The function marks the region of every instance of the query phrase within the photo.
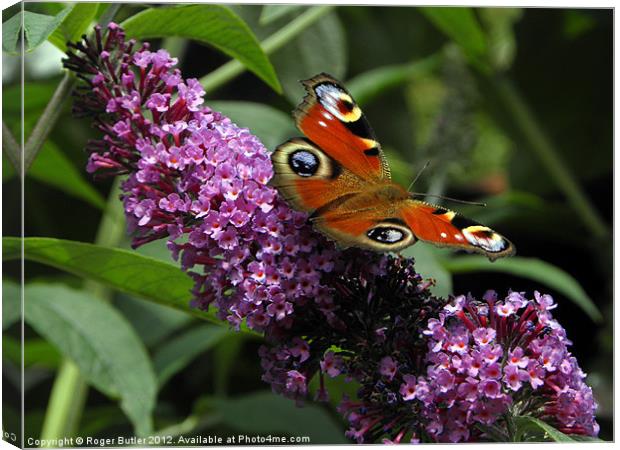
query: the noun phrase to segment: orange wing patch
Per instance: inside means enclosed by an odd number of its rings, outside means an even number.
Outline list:
[[[390,180],[389,167],[383,153],[365,116],[351,96],[340,83],[328,75],[322,74],[303,82],[308,93],[302,102],[293,113],[298,127],[306,136],[331,157],[360,177],[367,180]]]
[[[491,260],[514,254],[515,250],[511,242],[501,235],[489,228],[446,209],[414,200],[408,200],[403,206],[401,213],[405,221],[417,238],[440,246],[456,247],[485,254]]]

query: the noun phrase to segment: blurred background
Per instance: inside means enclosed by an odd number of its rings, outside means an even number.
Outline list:
[[[452,16],[417,7],[231,6],[261,42],[310,13],[317,16],[305,29],[269,55],[284,91],[281,96],[248,71],[229,82],[208,88],[205,103],[255,132],[269,149],[298,134],[289,113],[304,94],[298,81],[326,71],[343,81],[360,103],[386,152],[396,181],[407,187],[425,162],[430,163],[413,190],[488,203],[486,208],[443,203],[505,234],[516,245],[518,256],[513,263],[491,265],[477,258],[416,244],[408,254],[417,257],[419,272],[437,279],[436,294],[467,294],[480,297],[486,290],[552,293],[559,307],[553,312],[574,344],[572,349],[595,392],[602,439],[612,439],[612,337],[613,83],[613,13],[611,9],[467,9]],[[181,434],[277,433],[312,436],[312,443],[343,443],[345,425],[333,406],[310,402],[300,410],[290,401],[272,395],[260,378],[259,339],[202,323],[186,314],[114,292],[110,300],[135,331],[157,367],[163,367],[154,415],[156,431]],[[88,139],[97,136],[88,120],[71,118],[69,100],[62,107],[61,116],[25,179],[25,235],[94,242],[112,180],[92,180],[84,169],[87,157],[83,149]],[[32,328],[26,325],[25,418],[26,436],[40,437],[49,400],[62,359],[59,351]],[[30,51],[25,58],[24,129],[27,137],[61,80],[61,51],[47,40]],[[115,396],[84,387],[83,414],[76,418],[74,433],[99,436],[132,435],[132,423],[121,413]],[[153,48],[164,47],[177,58],[184,77],[204,78],[230,59],[211,47],[192,40],[170,37],[150,40]],[[4,430],[19,421],[19,323],[3,320]],[[15,135],[20,135],[20,56],[3,50],[3,121]],[[3,153],[3,236],[20,235],[20,180]],[[43,265],[27,262],[26,279],[81,287],[83,280]],[[19,262],[4,263],[3,298],[15,293]],[[52,17],[67,5],[59,3],[26,3],[26,10]],[[140,248],[141,253],[171,261],[162,241]],[[114,18],[117,23],[148,6],[123,4]],[[11,7],[3,12],[3,24],[19,11]],[[350,386],[333,386],[331,392],[337,400],[338,389],[356,390]],[[170,354],[183,355],[170,366],[166,361]],[[94,9],[92,21],[106,8]],[[5,309],[3,319],[14,316]],[[120,245],[129,249],[127,237]]]

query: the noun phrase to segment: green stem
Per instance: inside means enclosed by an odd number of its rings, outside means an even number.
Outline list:
[[[77,366],[70,359],[63,359],[52,388],[47,410],[41,433],[41,440],[61,438],[73,435],[73,431],[76,429],[80,414],[87,392],[87,385],[83,379]]]
[[[70,72],[66,72],[56,89],[50,101],[46,107],[31,133],[24,146],[24,157],[23,174],[25,175],[33,162],[59,117],[62,110],[62,106],[64,102],[69,95],[75,83],[75,79]],[[100,26],[105,26],[111,21],[121,5],[119,4],[111,4],[102,16],[99,22]]]
[[[24,146],[24,165],[23,174],[27,173],[36,156],[41,149],[50,132],[54,126],[62,110],[62,105],[74,86],[75,80],[67,71],[58,85],[51,99],[36,124]]]
[[[561,157],[558,152],[540,126],[533,113],[516,87],[510,80],[504,77],[490,79],[499,99],[528,143],[531,148],[539,158],[543,166],[564,194],[579,217],[596,238],[604,238],[609,236],[610,232],[608,227],[593,206]]]
[[[180,61],[182,61],[189,42],[187,39],[180,37],[175,36],[171,36],[162,40],[161,47],[167,50],[172,57],[176,57]]]
[[[294,38],[326,14],[333,10],[336,6],[330,5],[314,6],[309,9],[263,41],[261,45],[265,54],[272,54]],[[201,84],[206,91],[210,92],[220,87],[245,71],[246,67],[237,60],[232,60],[200,79]]]
[[[2,147],[8,159],[14,167],[19,176],[21,177],[21,150],[20,146],[15,139],[12,133],[6,124],[2,121]]]
[[[44,420],[41,435],[42,440],[63,438],[72,436],[76,433],[88,393],[88,385],[86,381],[81,375],[76,365],[70,360],[65,358],[62,362],[53,385]],[[106,210],[99,225],[95,242],[96,244],[112,247],[118,245],[124,234],[125,227],[123,219],[122,205],[118,197],[120,189],[120,179],[116,178],[109,195]],[[84,290],[99,298],[109,301],[112,296],[112,291],[99,283],[87,280],[84,284]]]

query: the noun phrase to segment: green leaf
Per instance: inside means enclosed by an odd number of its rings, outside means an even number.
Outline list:
[[[505,70],[509,69],[516,55],[517,45],[514,29],[514,25],[520,20],[523,15],[523,9],[519,8],[480,8],[479,11],[481,19],[485,26],[487,33],[490,61],[494,68],[498,70]]]
[[[79,171],[58,147],[52,142],[47,140],[28,172],[27,176],[31,177],[41,182],[54,187],[67,194],[82,200],[100,209],[105,209],[105,200],[101,194],[82,176],[82,171]]]
[[[524,434],[543,435],[543,439],[558,442],[575,442],[575,440],[546,423],[541,420],[531,416],[515,416],[513,419],[517,428],[517,434],[520,439],[522,439]]]
[[[23,342],[24,358],[24,365],[26,368],[34,366],[43,367],[51,369],[56,369],[60,364],[62,357],[55,347],[45,340],[41,339],[29,339]],[[3,353],[3,357],[7,357],[13,361],[16,365],[21,365],[22,347],[22,342],[9,336],[3,336],[2,343]]]
[[[358,104],[363,105],[371,101],[375,98],[388,91],[404,84],[417,75],[429,73],[438,68],[441,60],[441,55],[435,54],[426,58],[406,64],[398,65],[384,66],[362,73],[351,79],[347,83],[347,88],[351,93]]]
[[[91,23],[94,21],[98,11],[99,4],[95,2],[85,2],[83,3],[76,3],[72,10],[64,19],[61,23],[48,38],[51,43],[64,52],[66,51],[66,43],[77,41],[86,31]]]
[[[324,387],[329,394],[329,402],[335,410],[340,404],[344,395],[345,395],[354,402],[358,398],[358,393],[361,387],[360,383],[355,380],[340,376],[332,378],[326,375],[323,380]],[[308,384],[308,390],[313,396],[320,388],[320,377],[318,373],[313,377]]]
[[[71,5],[60,11],[56,16],[52,16],[26,11],[23,12],[23,24],[26,43],[26,51],[31,51],[47,40],[50,35],[57,29],[67,16],[71,12],[75,5]],[[3,50],[12,54],[17,54],[20,50],[17,45],[21,29],[21,14],[20,12],[3,24]]]
[[[606,441],[597,437],[580,435],[569,435],[570,437],[573,441],[588,442],[606,442]]]
[[[23,106],[25,115],[35,115],[38,117],[49,102],[58,84],[58,79],[47,81],[26,81],[23,86],[20,84],[8,86],[3,91],[2,105],[3,113],[10,114],[12,119],[11,124],[14,124],[17,129],[13,129],[14,132],[20,130],[17,126],[21,124],[21,113],[22,103],[21,105],[22,89],[24,92],[24,102]],[[8,117],[4,117],[5,123]]]
[[[34,283],[25,287],[25,319],[38,333],[56,346],[62,353],[76,364],[86,379],[95,387],[110,397],[120,398],[122,408],[134,425],[137,434],[143,436],[152,432],[152,412],[155,405],[156,389],[156,381],[154,372],[144,346],[127,321],[109,304],[94,297],[83,291],[71,289],[61,285]]]
[[[248,336],[240,333],[228,333],[218,344],[214,350],[214,359],[218,363],[213,367],[214,373],[213,379],[214,381],[214,394],[222,397],[226,396],[231,378],[230,373],[233,368],[235,363],[239,361],[238,357]]]
[[[406,249],[401,254],[406,257],[415,257],[415,270],[425,278],[431,278],[435,280],[435,285],[430,288],[431,292],[435,295],[441,297],[446,297],[452,294],[452,278],[451,274],[441,263],[441,254],[449,250],[435,248],[428,244],[423,243],[419,243]]]
[[[209,44],[221,51],[238,60],[258,76],[277,92],[281,92],[281,87],[274,69],[255,36],[247,25],[227,6],[205,4],[174,7],[162,7],[147,9],[129,18],[122,24],[128,37],[132,37],[141,39],[146,38],[178,36]]]
[[[170,251],[167,246],[167,241],[163,239],[159,239],[145,244],[141,246],[134,250],[136,252],[144,256],[151,257],[162,261],[168,263],[172,263],[172,256]],[[131,249],[131,238],[128,236],[126,236],[122,245],[119,245],[119,247],[124,248]]]
[[[188,275],[175,265],[166,263],[153,258],[143,256],[134,251],[106,247],[93,244],[52,238],[31,237],[24,239],[25,255],[26,260],[34,261],[54,267],[84,278],[99,282],[113,289],[191,314],[199,318],[222,325],[224,323],[217,319],[213,310],[206,312],[190,307],[192,281]],[[3,237],[3,260],[20,259],[20,238]],[[249,333],[256,334],[242,325],[241,330]]]
[[[307,79],[321,72],[326,72],[339,79],[343,79],[346,72],[347,62],[346,37],[344,29],[336,13],[332,12],[304,31],[294,40],[273,55],[272,60],[282,83],[285,95],[292,103],[297,104],[304,94],[303,88],[299,80]]]
[[[315,405],[307,404],[303,407],[297,407],[293,401],[269,392],[256,392],[251,394],[234,398],[213,399],[210,401],[221,417],[224,424],[234,429],[249,433],[284,433],[290,436],[309,436],[312,444],[338,444],[347,442],[343,432],[323,409]]]
[[[275,4],[273,5],[264,5],[261,11],[259,22],[260,25],[268,25],[282,18],[287,16],[296,11],[304,7],[305,6],[300,4],[296,4],[282,5]]]
[[[5,278],[2,281],[2,329],[5,330],[20,320],[21,314],[21,285],[9,279]]]
[[[501,272],[516,276],[530,279],[541,283],[553,289],[567,297],[580,307],[594,322],[602,322],[602,315],[594,303],[576,280],[563,270],[551,264],[535,258],[512,257],[499,260],[492,263],[484,256],[462,256],[444,260],[443,265],[447,270],[454,274],[484,271]]]
[[[476,18],[472,9],[464,7],[424,7],[419,9],[438,29],[454,41],[463,51],[471,63],[481,70],[488,71],[489,67],[486,59],[488,51],[485,35]]]
[[[2,45],[3,51],[13,54],[18,54],[17,43],[20,35],[21,25],[21,12],[18,12],[9,19],[2,24]]]
[[[570,40],[576,39],[595,28],[597,24],[596,19],[586,10],[568,9],[563,11],[564,15],[563,34]]]
[[[272,107],[257,103],[238,101],[213,101],[209,103],[209,107],[226,115],[239,126],[249,128],[254,135],[258,136],[267,149],[272,150],[277,146],[298,133],[293,125],[293,121],[290,116]]]
[[[170,340],[155,353],[153,360],[159,386],[163,386],[170,378],[188,365],[192,360],[218,343],[229,332],[226,328],[213,325],[204,325],[190,330]]]
[[[119,291],[145,298],[160,304],[189,312],[190,290],[192,286],[192,280],[176,266],[143,256],[131,251],[105,247],[92,244],[51,238],[24,238],[25,259],[49,265],[85,278],[94,280]],[[19,238],[3,237],[3,259],[15,259],[19,258]]]
[[[24,238],[25,259],[46,264],[85,278],[94,280],[119,291],[145,298],[160,304],[189,312],[190,290],[192,286],[191,279],[176,266],[143,256],[131,251],[105,247],[87,243],[49,238]],[[3,259],[15,259],[19,258],[19,238],[3,237]]]
[[[485,209],[478,206],[464,205],[458,209],[465,217],[475,217],[477,221],[486,224],[508,223],[512,218],[521,217],[526,213],[533,215],[536,214],[541,215],[551,211],[561,217],[561,212],[556,205],[552,205],[544,200],[540,196],[528,192],[511,189],[498,195],[482,198],[481,201],[486,205]]]
[[[147,347],[152,347],[156,345],[180,328],[187,325],[192,319],[190,315],[174,309],[155,303],[138,299],[122,293],[114,304],[124,315],[128,319]]]
[[[16,176],[16,172],[15,169],[12,164],[7,157],[5,153],[3,153],[2,156],[2,182],[5,183],[9,181]]]

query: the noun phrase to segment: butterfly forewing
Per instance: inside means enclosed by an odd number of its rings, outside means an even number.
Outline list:
[[[382,150],[365,116],[352,97],[338,81],[326,74],[321,74],[303,82],[308,94],[294,112],[294,116],[298,127],[307,137],[337,161],[365,180],[390,180],[389,166]]]

